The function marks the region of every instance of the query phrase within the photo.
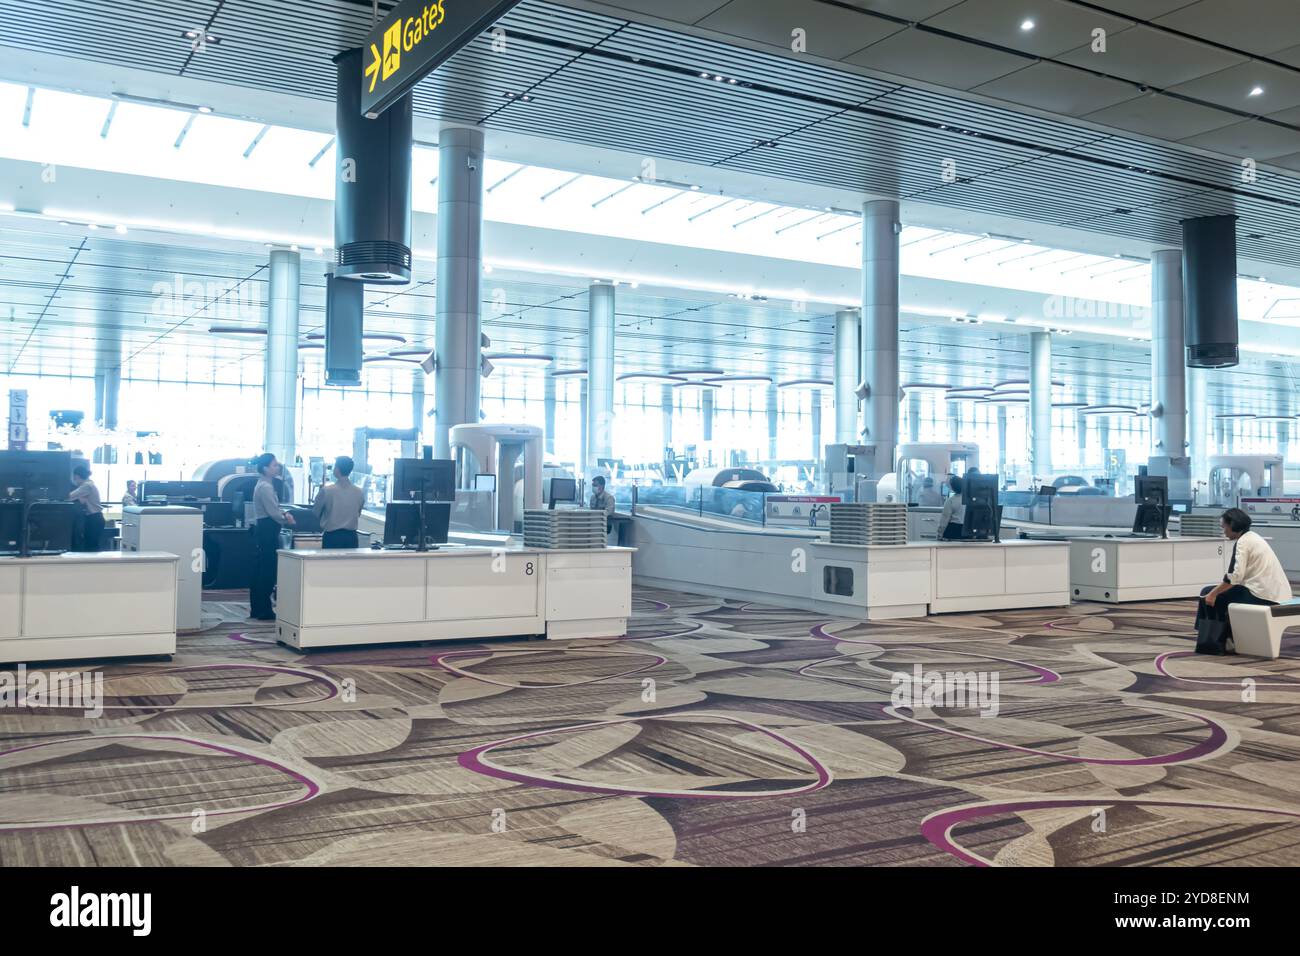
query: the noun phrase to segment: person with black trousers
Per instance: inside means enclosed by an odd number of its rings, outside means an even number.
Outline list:
[[[271,601],[271,594],[276,586],[280,527],[294,524],[293,516],[281,507],[272,481],[280,475],[282,465],[269,451],[254,459],[253,464],[259,475],[253,496],[255,525],[253,529],[255,554],[253,579],[250,589],[250,618],[254,620],[274,621],[276,616]]]
[[[1196,649],[1197,653],[1220,654],[1230,653],[1231,630],[1229,608],[1234,603],[1273,605],[1292,599],[1290,582],[1276,555],[1263,537],[1251,530],[1251,517],[1239,508],[1232,508],[1222,513],[1221,522],[1225,538],[1234,544],[1227,573],[1219,584],[1204,588],[1201,593],[1196,620],[1198,639]]]
[[[358,528],[360,515],[365,505],[365,492],[350,482],[350,476],[355,465],[351,457],[339,455],[333,468],[334,482],[321,488],[312,507],[322,529],[322,549],[355,549],[359,547]]]
[[[100,495],[91,478],[90,469],[84,465],[77,465],[72,472],[77,486],[69,493],[69,499],[77,502],[82,506],[83,520],[80,526],[80,539],[74,542],[74,550],[85,552],[100,552],[105,523]]]

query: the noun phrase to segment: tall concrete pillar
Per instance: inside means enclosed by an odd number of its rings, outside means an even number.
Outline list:
[[[859,436],[857,387],[861,380],[861,374],[859,369],[861,353],[860,337],[861,315],[858,309],[838,310],[835,317],[833,388],[835,416],[835,442],[842,444],[856,444]],[[817,457],[822,457],[819,450]]]
[[[584,377],[579,384],[579,440],[577,469],[585,475],[585,463],[588,447],[588,382]]]
[[[1182,251],[1178,249],[1156,250],[1152,256],[1152,349],[1151,353],[1153,422],[1151,433],[1152,455],[1177,457],[1186,454],[1187,402],[1185,379],[1185,343],[1183,298]]]
[[[961,415],[961,403],[956,402],[948,403],[946,418],[948,427],[949,441],[955,443],[960,441]]]
[[[614,406],[614,363],[615,287],[609,284],[592,284],[589,289],[587,407],[586,413],[588,446],[584,458],[584,475],[596,467],[598,459],[612,457],[612,437]]]
[[[556,391],[557,385],[555,377],[549,374],[544,374],[544,450],[547,457],[553,458],[555,454],[556,441],[555,437],[556,425]]]
[[[766,388],[765,402],[768,439],[766,456],[769,461],[775,461],[778,457],[778,443],[779,405],[778,390],[775,384],[769,384]]]
[[[1051,459],[1052,441],[1051,337],[1049,332],[1039,331],[1030,334],[1030,367],[1029,446],[1031,475],[1041,483],[1051,482],[1053,468]]]
[[[702,430],[702,441],[707,442],[713,441],[713,431],[715,400],[715,389],[711,388],[702,389],[701,402]]]
[[[823,451],[821,434],[822,426],[822,393],[818,390],[814,389],[811,394],[810,428],[811,432],[811,457],[815,465],[821,460]]]
[[[484,137],[482,130],[446,127],[439,134],[439,148],[436,328],[435,429],[434,440],[435,458],[450,458],[449,430],[455,425],[478,422],[480,409],[481,329],[480,311]]]
[[[1100,452],[1102,457],[1102,462],[1103,468],[1106,464],[1106,453],[1109,449],[1110,441],[1110,422],[1108,418],[1104,416],[1097,416],[1097,428]]]
[[[901,230],[898,201],[877,200],[864,203],[862,250],[862,373],[869,391],[863,404],[864,440],[877,448],[874,478],[893,471],[898,435],[899,385],[899,234]]]
[[[96,424],[102,425],[104,420],[104,397],[105,373],[102,368],[95,373],[94,380],[94,399],[95,403],[94,420]]]
[[[1088,417],[1080,413],[1076,412],[1075,417],[1075,423],[1077,443],[1077,459],[1078,463],[1081,468],[1087,463],[1087,433]]]
[[[1191,459],[1191,473],[1194,489],[1197,482],[1208,482],[1209,474],[1208,458],[1212,453],[1210,445],[1211,439],[1209,421],[1208,370],[1194,367],[1186,370],[1187,420],[1187,434],[1188,454]],[[1205,501],[1203,493],[1198,500]]]
[[[106,430],[115,430],[118,425],[118,418],[121,376],[121,365],[114,365],[106,368],[104,374],[103,414],[101,419]]]
[[[267,345],[265,371],[265,448],[283,462],[292,464],[295,452],[298,364],[300,274],[301,260],[299,252],[286,249],[273,249],[270,254],[267,317]]]
[[[1005,405],[997,406],[996,424],[998,441],[998,476],[1006,475],[1008,453],[1007,440],[1007,409]]]
[[[417,452],[421,436],[426,431],[425,424],[426,415],[425,410],[426,388],[425,382],[426,374],[423,369],[417,368],[412,372],[412,426],[416,431]]]
[[[914,443],[920,441],[920,423],[922,412],[922,395],[920,390],[915,390],[907,396],[907,420],[908,440]]]
[[[663,441],[665,448],[673,445],[674,392],[672,385],[666,383],[661,390],[661,406]]]

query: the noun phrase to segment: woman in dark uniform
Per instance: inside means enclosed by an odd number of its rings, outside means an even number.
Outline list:
[[[270,596],[276,585],[280,527],[294,524],[293,517],[281,507],[272,480],[280,475],[282,465],[272,453],[264,453],[252,461],[259,475],[253,496],[255,525],[253,529],[255,554],[253,579],[250,589],[250,618],[256,620],[276,620]]]

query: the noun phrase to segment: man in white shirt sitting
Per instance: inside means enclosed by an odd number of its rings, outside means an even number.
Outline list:
[[[1273,605],[1292,599],[1292,590],[1285,572],[1275,554],[1265,539],[1251,530],[1251,518],[1242,509],[1232,508],[1223,513],[1221,520],[1225,538],[1233,542],[1232,558],[1223,581],[1202,591],[1197,617],[1198,640],[1197,651],[1201,653],[1226,653],[1231,634],[1228,607],[1234,603]]]

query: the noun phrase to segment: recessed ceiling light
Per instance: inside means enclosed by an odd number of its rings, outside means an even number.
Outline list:
[[[119,224],[114,227],[115,232],[119,234],[127,234],[127,228],[123,225]]]
[[[1027,32],[1033,30],[1035,27],[1035,22],[1031,19],[1025,19],[1020,25],[1020,30]]]
[[[197,112],[205,114],[209,114],[213,112],[212,106],[201,105],[197,107]]]
[[[1262,95],[1265,91],[1263,87],[1256,85],[1249,91],[1249,96],[1254,97]]]

